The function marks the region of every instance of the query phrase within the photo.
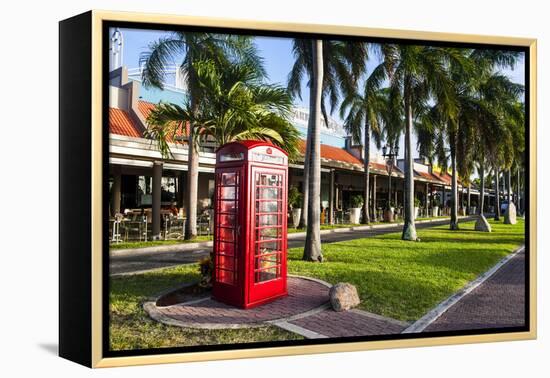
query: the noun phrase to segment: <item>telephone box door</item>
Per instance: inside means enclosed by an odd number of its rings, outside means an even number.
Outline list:
[[[219,298],[225,298],[231,302],[238,302],[243,300],[242,282],[241,261],[242,256],[240,236],[242,220],[242,196],[241,189],[243,168],[226,168],[216,170],[216,188],[215,199],[216,203],[214,240],[216,253],[214,265],[215,269],[214,278],[217,283],[214,287],[214,295]]]
[[[250,251],[248,264],[251,268],[248,273],[249,296],[248,303],[260,303],[279,296],[286,295],[286,257],[287,252],[286,229],[286,179],[286,170],[257,167],[252,167],[250,179],[251,193],[251,204],[252,209],[250,223]]]

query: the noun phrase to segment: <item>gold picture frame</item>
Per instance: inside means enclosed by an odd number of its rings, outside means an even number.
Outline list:
[[[69,42],[74,43],[66,33],[81,33],[89,37],[89,51],[83,59],[89,57],[90,103],[80,105],[89,112],[88,117],[90,123],[82,140],[89,141],[90,169],[84,173],[90,179],[82,185],[89,185],[89,222],[86,227],[75,232],[89,233],[90,243],[84,246],[86,258],[78,261],[69,256],[70,241],[66,245],[60,245],[61,262],[60,297],[67,296],[67,302],[60,298],[60,352],[62,356],[91,367],[107,367],[259,357],[413,347],[534,339],[537,335],[536,279],[537,223],[536,215],[537,201],[537,133],[537,39],[372,28],[331,25],[283,23],[153,14],[93,10],[83,15],[61,22],[60,76],[69,75],[64,70],[63,59],[67,59]],[[103,205],[104,172],[103,107],[105,103],[103,81],[104,76],[103,65],[104,50],[103,35],[105,21],[143,24],[179,25],[272,32],[327,34],[331,35],[439,42],[448,42],[526,47],[528,53],[529,105],[528,109],[529,135],[529,234],[525,237],[529,247],[529,330],[524,332],[461,335],[440,337],[436,336],[369,341],[245,349],[233,349],[192,352],[105,357],[103,351],[104,340],[106,336],[103,312],[106,303],[103,288],[103,274],[105,263],[103,259]],[[75,293],[68,286],[80,287],[68,270],[76,272],[86,271],[86,277],[78,279],[89,279],[89,293],[80,300],[89,301],[90,316],[68,329],[63,330],[78,314],[67,309]],[[79,329],[87,336],[82,338],[87,345],[84,352],[73,354],[69,351],[78,343],[67,334]],[[67,112],[68,101],[79,101],[83,99],[63,99],[63,93],[59,110],[62,115]],[[63,122],[71,120],[71,114],[61,118],[61,149],[65,139]],[[67,157],[62,151],[60,156],[61,166],[61,183],[63,183],[63,162]],[[61,210],[62,234],[70,226],[64,223]],[[62,82],[60,91],[68,90],[69,84],[65,87]],[[90,320],[89,328],[84,324]]]

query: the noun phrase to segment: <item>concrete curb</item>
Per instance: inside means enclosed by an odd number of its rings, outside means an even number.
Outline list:
[[[418,333],[422,332],[431,324],[450,308],[471,292],[482,284],[514,257],[525,249],[525,246],[521,246],[502,259],[485,273],[483,273],[474,280],[467,284],[461,289],[443,301],[403,331],[401,333]]]

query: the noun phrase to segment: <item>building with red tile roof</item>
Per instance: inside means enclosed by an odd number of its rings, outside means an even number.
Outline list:
[[[122,193],[115,194],[111,203],[112,213],[118,213],[123,209],[150,206],[150,192],[157,184],[151,184],[152,169],[160,164],[162,168],[162,184],[167,197],[183,207],[183,192],[185,184],[187,167],[187,147],[185,138],[189,131],[187,127],[183,130],[179,129],[176,139],[168,138],[172,155],[167,158],[162,157],[154,141],[144,136],[147,126],[147,118],[156,105],[139,98],[139,83],[126,80],[123,67],[111,73],[111,80],[108,115],[109,119],[109,149],[110,173],[114,188],[119,188]],[[347,142],[345,148],[327,144],[321,144],[322,198],[323,207],[345,210],[349,205],[351,196],[363,194],[365,181],[361,146],[351,146]],[[388,201],[391,193],[391,202],[403,203],[403,171],[398,164],[394,166],[390,189],[385,160],[375,156],[370,161],[371,188],[373,207],[379,209]],[[449,174],[433,172],[429,165],[415,162],[415,196],[426,204],[426,198],[439,191],[445,196],[451,181]],[[201,145],[199,156],[199,207],[208,208],[213,191],[215,156],[215,145]],[[299,147],[302,157],[289,165],[289,184],[301,188],[303,177],[303,157],[306,147],[306,140],[300,140]]]

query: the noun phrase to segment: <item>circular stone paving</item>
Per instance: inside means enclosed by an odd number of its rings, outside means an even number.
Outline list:
[[[183,327],[212,329],[233,328],[240,328],[264,326],[266,322],[291,320],[316,313],[328,308],[330,284],[322,281],[304,277],[288,276],[288,296],[277,299],[272,302],[250,309],[242,309],[219,302],[209,297],[163,307],[156,306],[156,299],[145,303],[143,308],[153,319],[166,324]]]

